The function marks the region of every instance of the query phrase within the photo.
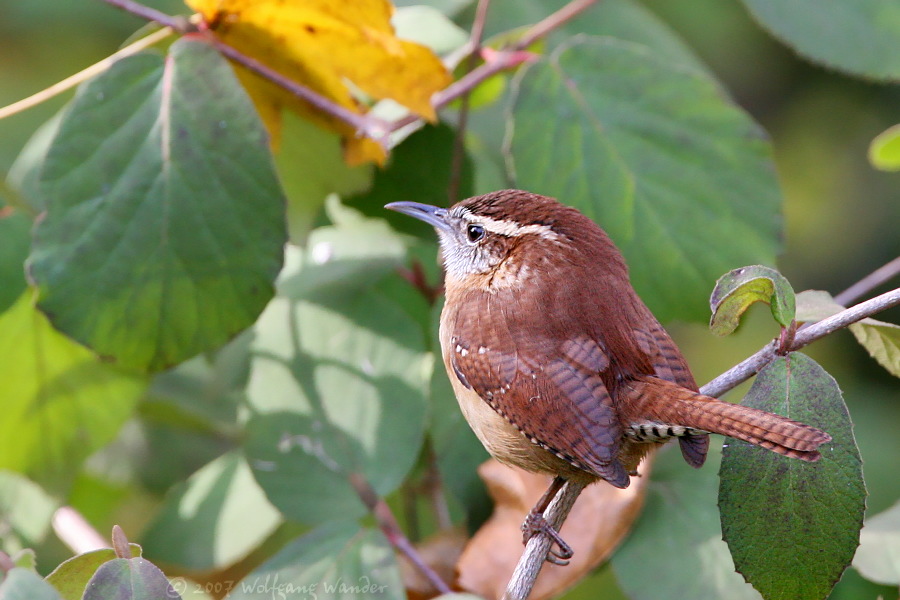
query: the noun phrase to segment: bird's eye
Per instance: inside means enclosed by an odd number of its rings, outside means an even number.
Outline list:
[[[476,224],[471,224],[467,226],[466,234],[467,232],[467,237],[470,243],[475,243],[479,241],[484,237],[485,233],[484,227],[480,225]]]

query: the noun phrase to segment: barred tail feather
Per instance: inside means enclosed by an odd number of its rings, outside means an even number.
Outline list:
[[[832,439],[828,434],[818,429],[773,413],[729,403],[697,393],[673,383],[653,378],[646,378],[632,384],[632,393],[628,394],[627,413],[645,419],[707,431],[740,439],[789,457],[811,462],[817,461],[820,457],[818,447]]]

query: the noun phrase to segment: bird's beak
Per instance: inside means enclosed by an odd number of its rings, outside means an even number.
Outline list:
[[[385,208],[399,212],[423,221],[431,225],[439,230],[450,231],[450,225],[447,219],[449,213],[447,209],[425,204],[407,201],[393,202],[385,205]]]

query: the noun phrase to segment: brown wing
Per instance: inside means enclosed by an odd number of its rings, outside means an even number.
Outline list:
[[[601,345],[586,337],[559,341],[537,336],[533,331],[516,339],[507,329],[481,328],[476,321],[471,323],[457,322],[451,342],[451,366],[461,382],[478,393],[495,410],[514,425],[529,439],[579,468],[594,473],[618,487],[627,487],[630,477],[617,457],[622,431],[609,394],[600,376],[610,363]]]
[[[648,323],[646,329],[634,330],[634,334],[642,351],[650,357],[656,376],[662,379],[676,383],[693,391],[698,391],[696,383],[690,370],[680,351],[675,345],[663,327],[654,319],[652,323]]]
[[[634,334],[642,351],[650,357],[656,376],[661,379],[673,382],[692,391],[697,391],[698,387],[692,374],[680,351],[665,330],[655,319],[651,318],[647,323],[646,329],[635,330]],[[692,466],[699,468],[705,461],[709,445],[709,436],[704,434],[679,436],[679,443],[684,459]]]

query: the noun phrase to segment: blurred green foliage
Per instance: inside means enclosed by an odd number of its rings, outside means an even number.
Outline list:
[[[900,203],[896,202],[900,174],[877,171],[866,161],[870,140],[900,120],[900,86],[861,79],[810,64],[769,36],[738,2],[647,0],[633,14],[647,23],[631,39],[645,35],[720,82],[726,93],[761,125],[771,140],[784,200],[784,247],[777,265],[796,290],[823,289],[835,294],[900,253]],[[94,454],[74,479],[65,501],[82,511],[101,532],[118,522],[135,533],[146,529],[148,549],[161,555],[185,533],[152,517],[178,514],[197,535],[210,536],[239,519],[242,496],[235,496],[204,518],[192,520],[183,511],[191,502],[216,501],[208,486],[223,490],[246,475],[246,466],[225,452],[240,446],[248,421],[265,434],[270,423],[248,411],[273,401],[259,381],[250,387],[258,398],[247,403],[244,393],[250,366],[242,362],[247,347],[266,348],[279,339],[277,325],[238,338],[222,351],[200,356],[156,378],[117,441]],[[143,23],[98,1],[29,0],[3,3],[0,24],[0,105],[8,104],[62,79],[115,51]],[[375,332],[380,327],[430,327],[429,307],[396,308],[397,287],[380,277],[395,267],[403,250],[426,257],[434,247],[411,238],[385,240],[364,217],[343,215],[356,247],[335,245],[328,229],[317,228],[306,241],[337,253],[342,285],[349,281],[366,289],[362,302],[392,309],[389,322],[367,323],[360,307],[331,307],[332,275],[308,259],[297,268],[311,278],[281,281],[283,292],[302,305],[299,316],[315,326],[348,318]],[[838,381],[850,410],[866,476],[869,516],[886,509],[900,499],[900,478],[896,478],[896,457],[900,455],[898,383],[869,357],[846,331],[810,346],[808,353]],[[735,335],[722,339],[711,336],[703,324],[673,323],[672,330],[701,383],[726,370],[778,334],[764,307],[753,307]],[[266,540],[256,554],[246,539],[225,538],[210,556],[169,556],[186,568],[217,567],[251,552],[241,569],[253,568],[306,528],[266,513],[258,517]],[[462,188],[468,193],[484,193],[505,183],[498,157],[478,151],[503,137],[503,117],[494,106],[472,115],[472,128],[481,138],[472,142]],[[431,415],[417,414],[413,446],[426,428],[442,453],[437,459],[448,472],[456,472],[482,459],[460,430],[455,405],[438,404]],[[338,522],[339,536],[316,528],[286,547],[275,562],[274,570],[307,553],[318,536],[364,560],[378,561],[389,553],[377,530]],[[296,372],[321,371],[317,379],[368,393],[384,383],[332,361],[333,356],[299,345],[279,358]],[[29,137],[69,99],[72,93],[0,122],[0,168],[7,173]],[[537,21],[563,2],[495,2],[489,15],[487,35]],[[370,215],[382,202],[393,198],[416,173],[404,172],[401,165],[375,175],[376,189],[349,202]],[[484,494],[469,472],[449,485],[452,516],[483,514]],[[423,130],[397,153],[422,154],[446,167],[448,129]],[[411,382],[400,381],[387,364],[377,366],[388,387],[433,400],[448,394],[436,378],[429,391],[427,377],[418,371]],[[611,568],[606,566],[567,595],[571,598],[623,598]],[[292,240],[305,240],[312,224],[337,223],[341,218],[323,213],[317,196],[309,211],[292,214]],[[603,4],[555,35],[555,41],[572,32],[606,33],[623,26],[603,19]],[[850,570],[835,590],[832,598],[872,597],[885,591]],[[326,173],[313,166],[322,179],[353,193],[365,185],[368,171]],[[4,222],[1,257],[22,257],[22,223]],[[52,535],[36,546],[42,572],[65,559],[67,552]],[[413,336],[394,351],[425,363],[423,351],[432,341]],[[414,466],[408,456],[379,491],[391,492],[407,470],[419,475],[427,456]],[[472,5],[461,0],[442,3],[464,28],[470,27]],[[449,175],[439,169],[417,182],[438,197]],[[633,593],[640,581],[619,566],[636,547],[626,547],[613,563],[617,575],[631,578],[621,588]],[[24,286],[24,279],[0,291],[0,305],[11,305]],[[170,0],[146,3],[170,14],[186,12],[180,1]],[[296,436],[311,436],[323,423],[298,423]],[[295,195],[322,195],[304,180]],[[408,506],[397,491],[388,499],[393,507]],[[665,26],[674,30],[697,56],[687,53]],[[879,318],[900,323],[897,308]],[[377,255],[378,263],[359,262],[360,255]],[[327,423],[328,427],[353,429],[353,423]],[[665,484],[666,464],[653,475]],[[14,281],[19,274],[3,271],[3,281]],[[405,406],[382,407],[388,417]],[[172,489],[202,465],[210,466]],[[0,189],[0,201],[10,201],[10,191]],[[666,527],[648,520],[638,527]],[[336,448],[355,457],[357,448]],[[290,488],[284,488],[284,502],[291,503]],[[647,35],[657,25],[664,34]],[[368,344],[351,337],[349,344]],[[425,269],[434,275],[433,261]]]

